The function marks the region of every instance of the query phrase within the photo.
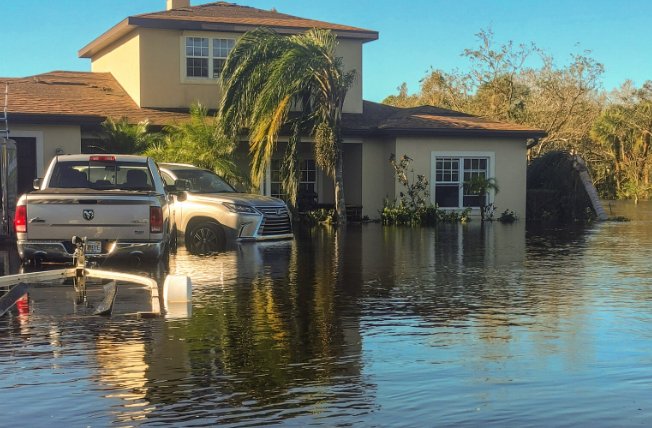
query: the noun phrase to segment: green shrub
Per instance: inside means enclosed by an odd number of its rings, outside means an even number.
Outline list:
[[[515,222],[518,218],[514,211],[506,209],[504,212],[503,211],[498,219],[498,221],[499,221],[503,223],[511,223]]]
[[[468,208],[461,212],[453,211],[448,211],[440,209],[436,206],[431,205],[419,207],[409,206],[402,201],[398,202],[394,201],[390,201],[386,199],[381,213],[381,219],[384,225],[431,226],[441,223],[464,223],[469,221],[469,215],[471,210]]]

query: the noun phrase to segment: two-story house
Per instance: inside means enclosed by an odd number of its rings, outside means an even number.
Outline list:
[[[108,117],[126,117],[135,123],[146,119],[155,127],[186,120],[190,103],[197,101],[210,108],[216,108],[220,98],[219,76],[226,57],[237,41],[246,32],[263,25],[283,34],[296,34],[311,28],[324,28],[335,32],[339,42],[337,54],[342,57],[345,70],[356,69],[358,78],[348,92],[344,108],[344,179],[347,205],[362,207],[362,214],[376,219],[385,198],[395,199],[402,189],[395,179],[388,161],[390,154],[411,156],[415,173],[425,175],[430,180],[432,202],[448,208],[464,208],[473,198],[465,197],[462,182],[470,176],[479,174],[496,178],[501,190],[494,198],[499,209],[511,209],[521,216],[525,216],[526,142],[544,136],[543,132],[518,125],[494,122],[462,113],[430,106],[402,109],[363,100],[363,45],[378,38],[378,32],[345,25],[335,24],[222,2],[190,6],[189,0],[167,0],[167,10],[128,17],[79,50],[79,57],[90,59],[92,72],[55,71],[23,78],[0,78],[9,84],[8,112],[12,138],[17,141],[19,158],[19,189],[28,192],[33,178],[42,175],[49,160],[58,153],[76,153],[101,144],[97,137],[101,122]],[[315,167],[309,140],[302,146],[301,187],[315,190],[321,203],[333,203],[333,182]],[[279,195],[278,161],[273,161],[260,191],[266,194]],[[247,168],[247,145],[244,137],[237,155],[243,169]],[[284,151],[280,143],[279,158]]]

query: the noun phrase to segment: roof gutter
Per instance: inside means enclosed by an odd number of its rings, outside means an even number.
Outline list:
[[[59,125],[63,124],[80,125],[92,125],[99,124],[106,120],[106,116],[98,115],[57,114],[45,113],[11,113],[10,111],[12,121],[13,123],[42,124],[54,124]]]
[[[541,138],[533,138],[528,140],[526,148],[529,150],[537,145],[541,142]]]
[[[538,144],[539,139],[546,136],[545,131],[537,130],[500,130],[478,129],[461,129],[439,128],[417,128],[413,129],[393,128],[382,128],[360,129],[342,127],[344,132],[349,135],[367,135],[390,136],[402,135],[403,136],[425,136],[429,135],[434,136],[465,137],[491,137],[514,138],[524,138],[530,140],[536,141],[534,145]]]

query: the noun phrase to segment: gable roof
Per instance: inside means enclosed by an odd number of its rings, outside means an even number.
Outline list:
[[[332,30],[339,38],[351,38],[369,41],[378,39],[378,32],[360,28],[298,17],[277,12],[273,10],[265,10],[221,1],[201,5],[143,14],[128,17],[88,44],[78,52],[79,57],[89,58],[119,38],[139,27],[176,30],[203,31],[222,31],[240,33],[244,33],[258,27],[269,27],[280,33],[289,34],[299,33],[314,28],[318,28]]]
[[[147,108],[139,108],[110,73],[55,71],[23,78],[0,78],[0,84],[8,83],[8,116],[10,124],[15,122],[48,123],[97,124],[109,117],[119,118],[126,117],[133,123],[148,119],[152,125],[163,125],[187,118],[187,114],[171,111]]]
[[[0,78],[0,85],[7,81],[9,90],[8,105],[9,123],[40,123],[97,125],[109,117],[116,119],[126,117],[133,124],[147,119],[152,125],[163,126],[188,119],[188,109],[169,109],[139,108],[110,73],[55,71],[23,78]],[[344,113],[343,118],[343,134],[352,136],[383,135],[481,136],[525,138],[538,138],[547,135],[544,131],[516,124],[494,121],[451,110],[428,106],[409,108],[400,108],[364,100],[362,114]]]
[[[429,106],[423,106],[408,108],[401,108],[368,101],[363,101],[363,114],[359,115],[349,114],[343,114],[343,124],[348,133],[359,134],[394,135],[418,135],[459,136],[487,136],[525,138],[540,138],[546,135],[545,131],[518,124],[495,121],[452,110]]]

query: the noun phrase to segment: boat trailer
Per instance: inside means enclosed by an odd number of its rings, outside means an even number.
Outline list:
[[[141,317],[155,317],[161,315],[161,306],[159,298],[158,284],[154,279],[144,276],[119,272],[88,268],[85,253],[86,239],[74,236],[71,241],[75,246],[73,258],[73,267],[62,269],[3,276],[0,277],[0,292],[5,291],[0,297],[0,318],[8,312],[28,291],[33,285],[51,282],[62,283],[68,279],[72,279],[72,286],[74,290],[74,306],[88,305],[87,294],[87,279],[94,279],[109,280],[104,286],[104,298],[96,307],[92,315],[111,315],[118,290],[117,281],[139,284],[149,289],[151,307],[149,311],[140,311],[136,314]],[[190,278],[184,275],[166,275],[163,288],[164,305],[183,303],[187,304],[191,301],[192,289]]]

